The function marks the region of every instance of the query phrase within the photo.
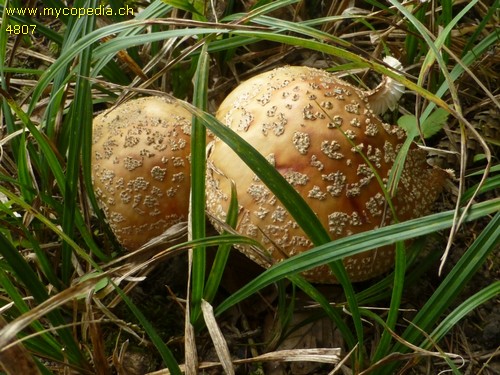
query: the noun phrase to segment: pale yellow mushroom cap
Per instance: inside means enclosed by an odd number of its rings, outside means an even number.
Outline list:
[[[381,188],[370,165],[364,160],[358,149],[367,157],[378,175],[385,181],[393,164],[395,157],[405,138],[405,134],[400,128],[384,124],[370,109],[366,93],[324,71],[311,68],[290,66],[263,73],[244,82],[228,95],[217,112],[217,118],[241,136],[260,152],[304,198],[333,239],[376,228],[391,223],[392,219]],[[255,238],[265,246],[272,261],[278,261],[310,249],[313,245],[281,203],[235,153],[223,142],[217,139],[210,146],[207,176],[207,210],[216,219],[225,220],[231,192],[231,180],[236,184],[238,202],[240,207],[237,229],[240,233]],[[441,171],[427,167],[424,154],[415,148],[410,152],[394,203],[399,221],[426,214],[439,193],[445,177]],[[353,282],[365,280],[387,271],[393,264],[393,247],[386,247],[343,260]],[[329,283],[336,281],[325,266],[304,273],[311,282]],[[258,260],[247,248],[241,248],[248,256]]]
[[[92,145],[92,171],[93,185],[96,196],[114,233],[121,244],[129,250],[134,250],[163,232],[174,224],[187,220],[189,205],[190,183],[190,146],[191,114],[174,100],[157,97],[147,97],[129,101],[99,115],[94,119]]]

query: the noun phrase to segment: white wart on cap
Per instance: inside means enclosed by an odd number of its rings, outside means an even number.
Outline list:
[[[261,74],[244,82],[228,95],[217,112],[217,118],[247,141],[263,155],[305,199],[333,239],[387,225],[393,221],[380,186],[370,165],[366,163],[360,152],[366,156],[378,175],[386,181],[397,153],[405,138],[405,134],[400,128],[384,124],[371,110],[369,98],[374,97],[373,92],[365,92],[321,70],[305,67],[288,66]],[[207,209],[210,215],[220,220],[225,220],[231,192],[231,180],[236,184],[239,209],[237,231],[260,241],[268,251],[271,259],[275,262],[310,249],[313,245],[282,204],[234,152],[217,138],[210,146],[207,176]],[[393,200],[398,220],[402,221],[426,214],[441,190],[446,173],[428,167],[423,153],[414,147],[409,154],[396,196]],[[386,247],[345,259],[344,263],[353,282],[365,280],[389,270],[395,260],[393,247]],[[310,281],[321,283],[336,282],[326,265],[304,273]],[[240,248],[250,257],[258,261],[248,249]]]
[[[190,177],[190,146],[191,114],[174,100],[158,97],[146,97],[129,101],[99,115],[94,119],[92,145],[92,175],[94,191],[109,223],[119,242],[128,250],[134,250],[163,232],[176,223],[187,220],[189,207]]]

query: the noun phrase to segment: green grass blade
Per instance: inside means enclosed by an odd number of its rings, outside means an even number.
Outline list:
[[[219,245],[215,256],[211,271],[207,279],[205,287],[204,298],[207,302],[212,303],[216,295],[232,248],[232,245]],[[230,202],[227,214],[226,223],[229,227],[233,228],[237,226],[238,210],[237,193],[235,184],[231,184],[231,195]]]
[[[294,4],[300,0],[276,0],[267,2],[267,4],[261,5],[257,2],[250,10],[248,13],[241,15],[245,21],[263,15],[268,14],[272,12],[280,9]]]
[[[301,289],[314,300],[319,303],[322,309],[333,322],[340,331],[348,347],[353,349],[359,341],[357,337],[355,338],[352,331],[343,319],[338,309],[331,306],[331,302],[316,288],[299,275],[289,275],[288,279]],[[354,361],[356,361],[358,357],[354,357]],[[360,363],[354,365],[357,366],[362,364]],[[361,354],[362,354],[362,351],[357,351]]]
[[[203,14],[198,12],[200,11],[190,2],[186,0],[161,0],[165,3],[170,5],[175,8],[191,13],[194,15],[203,17]]]
[[[462,303],[445,317],[430,335],[430,341],[428,338],[419,346],[423,348],[430,348],[433,346],[433,342],[438,342],[468,314],[489,300],[500,296],[500,281],[496,280],[491,284],[470,297]]]
[[[164,362],[167,367],[172,375],[182,375],[180,368],[174,356],[170,350],[165,344],[152,325],[140,310],[136,307],[132,301],[118,286],[114,285],[116,291],[140,323],[142,328],[143,328],[155,346]]]
[[[40,303],[48,299],[49,296],[44,286],[40,281],[35,273],[26,261],[0,231],[0,253],[10,266],[16,275],[16,279],[21,281],[33,296],[36,302]],[[62,327],[58,332],[61,339],[66,349],[66,354],[73,363],[86,367],[88,366],[70,330]],[[65,324],[64,319],[59,311],[52,311],[46,315],[54,326],[61,326]]]
[[[491,19],[497,15],[500,7],[500,0],[496,0],[488,9],[487,13],[484,18],[481,19],[481,21],[468,40],[462,51],[462,57],[465,57],[466,54],[470,52],[475,43],[481,43],[478,40],[479,36],[483,33],[486,27],[491,21]],[[498,29],[496,31],[498,34]]]
[[[466,67],[470,66],[475,61],[486,52],[500,40],[500,33],[493,32],[484,37],[477,45],[462,58],[460,64],[455,65],[450,74],[451,81],[456,81],[464,72]],[[420,122],[424,122],[431,114],[435,108],[435,103],[431,102],[424,110],[420,118]],[[436,97],[441,98],[448,90],[450,82],[444,81],[438,89],[435,94]]]
[[[263,15],[251,18],[252,22],[258,25],[266,26],[278,33],[295,33],[310,37],[324,42],[331,42],[344,47],[353,47],[351,43],[343,39],[338,38],[326,32],[321,31],[313,27],[309,26],[309,22],[294,22],[285,20]],[[330,21],[333,19],[338,21],[339,17],[334,18],[327,18],[320,20],[314,20],[314,25],[324,22]],[[234,15],[226,20],[230,21],[236,21],[243,15]]]
[[[414,63],[417,59],[419,46],[422,43],[416,34],[417,29],[411,22],[408,26],[408,32],[406,36],[405,43],[405,49],[407,57],[405,62],[410,65]],[[415,18],[423,22],[427,9],[427,4],[423,3],[419,7],[415,12]]]
[[[500,174],[498,174],[493,176],[489,176],[478,192],[479,195],[489,191],[495,191],[500,185]],[[462,197],[462,202],[467,202],[476,192],[479,187],[478,183],[477,185],[472,186],[465,191]]]
[[[399,314],[399,309],[404,288],[406,265],[406,254],[405,247],[403,242],[396,242],[396,256],[394,276],[394,281],[392,285],[392,295],[390,301],[390,305],[387,319],[386,320],[386,325],[390,330],[394,331]],[[383,356],[388,354],[389,347],[392,337],[388,330],[384,330],[372,360],[375,362],[383,358]]]
[[[73,239],[61,230],[59,226],[55,224],[49,219],[43,215],[41,213],[14,194],[2,186],[0,184],[0,192],[2,193],[24,210],[32,215],[40,221],[44,225],[53,232],[64,241],[69,243],[74,251],[82,258],[96,269],[100,270],[99,266],[82,248],[78,246]],[[81,215],[77,215],[77,219],[81,219]]]
[[[443,1],[443,27],[433,44],[434,48],[431,48],[427,54],[422,65],[422,71],[427,70],[431,68],[435,60],[439,58],[437,51],[442,49],[444,45],[448,45],[450,40],[450,34],[456,25],[476,4],[478,0],[471,1],[461,10],[458,15],[451,20],[451,5],[448,0]],[[449,56],[448,54],[443,54],[441,67],[446,66]],[[419,24],[417,28],[421,34],[425,37],[426,33]],[[419,82],[422,83],[421,80],[425,75],[421,73],[419,76]],[[448,83],[453,82],[452,80],[448,80]],[[429,44],[430,39],[426,40]]]
[[[407,285],[413,285],[421,281],[419,281],[424,273],[429,270],[432,265],[438,262],[440,255],[437,251],[432,253],[424,259],[419,259],[418,266],[413,267],[418,255],[426,241],[425,237],[420,237],[412,241],[412,245],[409,247],[407,256],[408,260],[407,264],[411,269],[408,273],[408,267],[404,284]],[[356,296],[360,305],[368,305],[383,301],[390,300],[394,281],[394,273],[392,272],[376,283],[363,290],[358,292]]]
[[[18,173],[19,185],[22,197],[28,203],[32,202],[36,195],[36,191],[33,185],[32,173],[30,171],[31,168],[27,148],[28,144],[26,138],[26,133],[22,132],[20,140],[20,144],[17,161]]]
[[[216,119],[209,115],[200,111],[196,111],[196,115],[202,119],[207,127],[218,137],[235,151],[266,185],[283,204],[287,210],[310,238],[312,242],[318,245],[326,243],[330,240],[328,233],[319,221],[314,213],[302,198],[284,178],[284,177],[271,166],[263,156],[258,153],[255,149],[230,129],[219,123]],[[363,342],[363,329],[353,288],[344,266],[340,260],[336,260],[330,264],[336,278],[343,287],[351,313],[356,330],[357,336],[359,342]],[[360,351],[356,362],[361,366],[362,362],[362,356]]]
[[[142,10],[137,14],[135,14],[134,20],[136,21],[157,19],[166,16],[166,14],[172,10],[172,6],[168,5],[161,1],[158,0],[153,2]],[[93,73],[94,78],[100,71],[107,77],[111,77],[115,74],[114,69],[105,69],[110,65],[114,65],[113,59],[114,57],[113,53],[108,55],[105,55],[95,61]],[[133,35],[139,33],[144,29],[142,25],[139,24],[139,26],[127,29],[117,34],[117,37],[122,37],[126,35]]]
[[[66,172],[64,198],[64,203],[62,215],[62,227],[64,232],[69,234],[74,232],[75,226],[75,216],[78,209],[78,193],[80,177],[80,158],[83,135],[90,133],[86,130],[92,126],[92,120],[91,116],[92,112],[92,100],[89,82],[87,78],[90,75],[92,51],[90,47],[82,51],[79,57],[80,62],[76,81],[75,98],[71,105],[70,112],[64,129],[68,129],[68,156],[66,166]],[[66,242],[62,243],[61,277],[64,284],[68,285],[70,280],[73,267],[71,262],[72,252],[70,245]],[[94,17],[83,17],[84,23],[81,31],[84,36],[93,30]],[[96,7],[98,2],[94,1],[89,6]]]
[[[206,130],[202,123],[195,117],[193,117],[191,141],[191,232],[193,240],[204,238],[206,233],[205,222],[205,166]],[[195,324],[201,316],[201,303],[204,292],[206,261],[205,247],[199,247],[193,250],[193,261],[191,291],[191,323]],[[208,89],[209,57],[207,51],[207,44],[204,44],[199,58],[194,78],[194,91],[193,104],[202,111],[206,111],[208,102],[207,93]]]
[[[428,331],[451,304],[483,263],[486,258],[496,247],[500,241],[500,231],[497,230],[500,226],[500,214],[498,211],[493,218],[462,257],[452,270],[446,277],[438,288],[412,321],[412,325],[403,333],[402,337],[409,342],[415,343],[421,335],[421,330]],[[405,349],[400,343],[394,347],[394,351],[404,351]]]
[[[63,356],[60,350],[60,344],[52,335],[43,332],[38,338],[32,340],[27,344],[39,347],[36,353],[43,354],[49,358],[60,361],[63,361]],[[19,313],[23,313],[28,312],[30,308],[20,293],[19,288],[12,283],[5,271],[9,268],[4,264],[0,264],[0,284],[11,299]],[[37,332],[42,332],[46,329],[40,322],[36,321],[30,326]],[[6,316],[9,312],[4,312],[2,315]]]
[[[54,271],[53,266],[49,260],[46,252],[42,250],[35,236],[24,224],[18,214],[13,212],[12,209],[2,202],[0,200],[0,211],[6,214],[8,217],[2,217],[2,229],[5,229],[4,234],[9,234],[8,229],[15,228],[19,230],[25,238],[26,242],[33,250],[36,255],[37,262],[43,275],[47,278],[48,282],[52,284],[57,289],[61,289],[61,284]],[[2,178],[4,176],[0,175],[0,180],[12,182],[16,182],[11,180]],[[22,244],[22,239],[15,242]],[[15,243],[11,240],[13,244]]]
[[[450,228],[453,222],[454,211],[447,211],[403,222],[339,239],[313,249],[283,261],[267,270],[251,282],[221,303],[217,310],[217,314],[221,313],[259,290],[272,283],[289,276],[333,261],[338,260],[376,248],[417,237],[427,235],[434,232]],[[490,201],[479,203],[472,206],[466,220],[472,221],[500,210],[500,199],[495,199]]]

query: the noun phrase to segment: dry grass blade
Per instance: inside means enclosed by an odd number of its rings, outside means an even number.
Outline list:
[[[444,358],[446,354],[451,358],[463,358],[460,356],[455,354],[449,353],[442,354],[423,350],[419,349],[419,352],[405,354],[401,353],[392,353],[388,355],[379,361],[375,363],[367,369],[358,375],[365,375],[372,374],[376,368],[381,368],[391,362],[400,361],[413,361],[419,358],[431,356],[431,357],[435,357]]]
[[[341,348],[312,348],[310,349],[304,349],[282,350],[263,354],[252,358],[235,360],[232,361],[232,365],[236,365],[243,364],[261,362],[314,362],[334,365],[340,362]],[[199,365],[199,370],[223,366],[218,362],[204,362]],[[166,369],[161,370],[149,373],[146,375],[169,375],[170,371]],[[186,367],[181,365],[181,370],[184,371]]]
[[[457,354],[444,352],[438,348],[439,352],[435,352],[424,349],[405,340],[393,331],[387,327],[384,328],[390,333],[393,338],[414,351],[413,353],[404,354],[397,352],[391,353],[385,357],[378,361],[374,363],[367,369],[358,375],[366,375],[372,373],[373,370],[377,368],[382,367],[386,364],[395,361],[414,361],[418,358],[425,357],[434,357],[446,359],[446,358],[455,359],[459,359],[463,362],[464,361],[463,357]],[[423,332],[422,332],[426,337],[430,337]]]
[[[281,350],[265,354],[252,358],[252,362],[261,361],[270,361],[293,362],[299,362],[304,361],[322,363],[335,364],[340,361],[341,348],[309,348],[307,349],[303,349]]]
[[[178,244],[184,240],[187,232],[187,227],[185,221],[172,226],[160,235],[154,238],[136,250],[125,254],[106,264],[105,268],[108,269],[118,264],[122,264],[121,268],[125,267],[129,273],[135,272],[139,269],[148,266],[158,260],[160,254],[163,256],[170,256],[178,252],[169,250],[171,246]]]
[[[93,349],[92,354],[93,361],[95,364],[96,375],[111,375],[111,370],[107,358],[105,350],[105,345],[102,332],[101,327],[99,323],[96,319],[94,310],[92,302],[92,291],[87,297],[86,305],[87,309],[86,313],[88,321],[83,323],[88,326],[88,330],[92,345]]]
[[[21,343],[17,343],[5,350],[0,351],[0,369],[3,369],[7,375],[25,374],[38,375],[40,373],[34,361],[28,352]],[[8,323],[0,315],[0,328],[4,328]]]
[[[97,281],[109,276],[108,274],[105,273],[88,279],[74,286],[70,287],[45,301],[6,325],[0,330],[0,354],[12,346],[14,344],[9,344],[16,336],[21,331],[35,321],[48,313],[74,299],[78,296],[89,292],[94,289]]]
[[[187,300],[185,314],[185,331],[184,329],[185,337],[184,336],[185,344],[184,343],[185,350],[185,361],[186,365],[183,371],[187,375],[197,375],[199,366],[198,363],[198,356],[196,346],[195,332],[190,320],[191,312],[191,294],[192,272],[193,254],[193,250],[191,247],[188,252],[188,262],[187,295]],[[188,230],[188,239],[192,238],[190,221],[187,228]],[[189,222],[191,219],[191,211],[190,209]]]
[[[188,303],[186,308],[185,329],[185,360],[186,364],[184,372],[188,375],[192,374],[195,375],[198,373],[198,368],[199,368],[197,355],[195,334],[193,325],[189,321],[189,317],[188,312],[190,311]]]
[[[273,263],[271,258],[269,254],[260,247],[255,246],[251,245],[245,245],[245,252],[251,254],[252,259],[256,259],[258,264],[262,264],[267,268],[271,267]],[[226,223],[220,220],[216,217],[208,212],[206,212],[207,217],[214,223],[226,232],[235,235],[239,235],[238,231],[237,231]]]
[[[202,313],[210,335],[215,347],[215,349],[223,367],[226,374],[231,375],[236,374],[232,363],[231,357],[227,343],[219,327],[215,318],[212,306],[204,300],[202,300],[201,305]]]
[[[481,188],[485,183],[492,165],[492,153],[486,141],[476,129],[469,122],[465,121],[461,124],[461,154],[459,195],[457,201],[454,222],[449,235],[447,244],[442,256],[438,274],[441,274],[454,241],[456,235],[461,225],[462,225],[469,210]],[[465,131],[465,127],[471,132],[473,136],[479,143],[484,153],[487,163],[484,169],[484,172],[472,197],[468,201],[460,215],[461,197],[465,180],[467,156]]]

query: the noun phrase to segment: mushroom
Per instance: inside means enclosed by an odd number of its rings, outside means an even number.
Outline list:
[[[405,139],[404,130],[384,123],[372,112],[370,99],[378,96],[371,92],[365,92],[321,70],[300,66],[287,66],[258,75],[244,82],[226,97],[216,114],[217,118],[247,141],[269,161],[302,196],[334,239],[387,225],[395,220],[387,208],[384,194],[375,174],[386,182],[397,154]],[[222,141],[215,139],[209,146],[207,177],[207,210],[216,226],[227,217],[232,181],[236,184],[239,213],[236,230],[240,233],[256,239],[266,248],[273,263],[307,250],[314,246],[283,205],[241,159]],[[440,192],[447,175],[442,170],[430,168],[426,163],[425,153],[413,145],[407,158],[393,203],[399,221],[425,215]],[[344,259],[344,263],[352,281],[363,281],[389,270],[394,261],[394,247],[384,247]],[[310,282],[324,283],[337,282],[326,265],[303,273]],[[240,247],[245,254],[262,265],[266,264],[248,248]]]
[[[187,220],[189,205],[190,177],[190,146],[191,114],[174,100],[158,97],[145,97],[129,101],[99,115],[93,121],[92,155],[91,164],[93,187],[100,205],[118,241],[128,250],[134,250],[162,233],[176,223]]]

